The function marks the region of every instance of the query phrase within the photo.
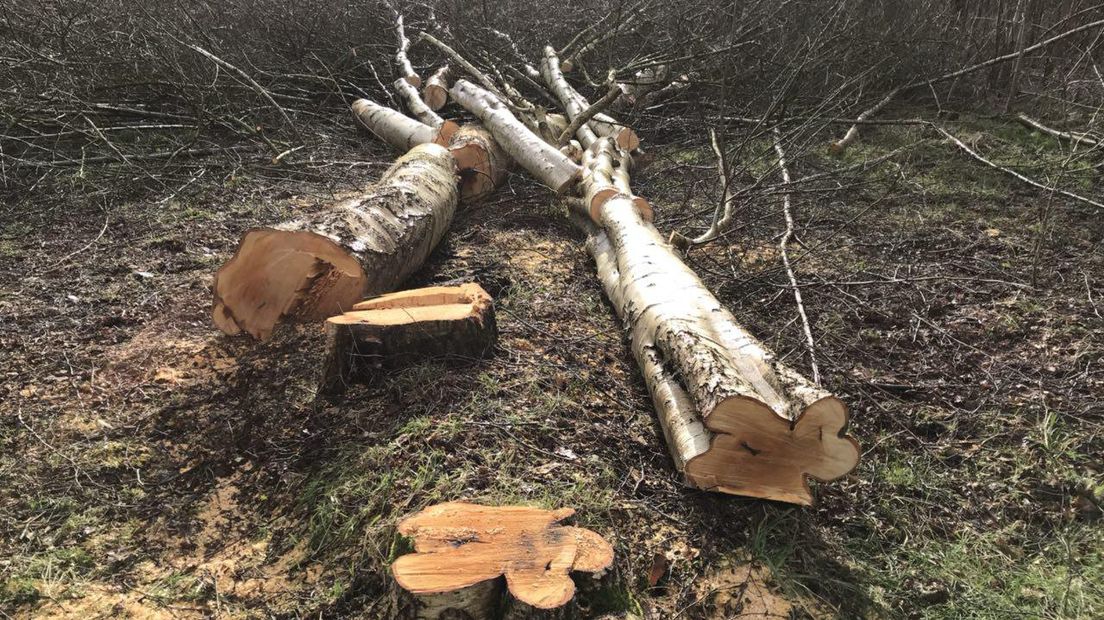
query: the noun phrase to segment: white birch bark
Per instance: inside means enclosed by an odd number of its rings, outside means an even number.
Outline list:
[[[443,236],[455,212],[459,195],[455,160],[448,150],[436,144],[421,144],[396,161],[379,182],[358,195],[319,212],[272,227],[252,229],[245,234],[233,258],[218,270],[214,284],[214,322],[228,335],[245,331],[257,338],[266,339],[279,322],[319,320],[346,311],[365,296],[391,291],[418,269]]]
[[[422,92],[423,99],[426,105],[433,111],[437,111],[446,105],[448,98],[448,91],[452,78],[451,70],[447,64],[432,74],[427,80]]]
[[[802,504],[813,502],[806,477],[830,480],[850,472],[858,461],[857,444],[845,434],[848,413],[840,401],[782,364],[729,313],[673,251],[652,224],[644,219],[631,193],[619,192],[599,205],[600,236],[591,233],[588,247],[596,259],[605,290],[630,332],[633,351],[648,384],[675,461],[690,484],[700,488]],[[628,169],[629,155],[602,140],[592,160],[612,159],[619,162],[615,169]],[[612,186],[622,189],[625,179],[611,180]],[[600,176],[586,175],[584,185]]]
[[[462,78],[456,82],[450,90],[451,98],[477,116],[511,158],[546,186],[561,194],[573,187],[581,171],[580,167],[555,148],[539,138],[515,117],[497,97]]]
[[[351,109],[356,121],[379,138],[397,150],[404,152],[418,145],[428,143],[446,144],[456,128],[456,124],[445,122],[439,127],[433,127],[408,117],[399,112],[377,104],[367,99],[359,99],[352,104]]]

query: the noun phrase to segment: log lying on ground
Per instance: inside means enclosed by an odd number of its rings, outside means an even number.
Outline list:
[[[408,58],[408,51],[411,43],[405,34],[403,15],[395,13],[396,27],[396,32],[398,40],[398,47],[395,58],[401,78],[415,88],[419,88],[422,83],[420,78],[414,70]]]
[[[689,484],[702,489],[801,504],[813,503],[806,477],[827,481],[848,474],[858,463],[858,444],[846,434],[848,418],[844,404],[780,362],[757,340],[743,329],[643,216],[638,200],[627,191],[607,198],[599,205],[598,228],[588,225],[588,248],[596,260],[603,286],[618,313],[630,330],[633,353],[642,369],[673,457]],[[628,170],[632,159],[609,140],[596,142],[589,160],[610,169],[583,177],[585,181],[612,177]]]
[[[470,202],[483,199],[502,181],[510,165],[510,160],[488,131],[477,125],[469,125],[462,128],[454,122],[443,119],[427,108],[416,91],[402,80],[397,80],[395,86],[404,96],[412,113],[422,109],[424,119],[434,125],[413,120],[400,113],[365,99],[356,100],[351,108],[358,123],[397,149],[404,150],[426,142],[447,145],[456,159],[461,179],[461,199]]]
[[[561,65],[555,50],[547,45],[544,50],[544,58],[541,64],[540,73],[549,89],[560,101],[569,118],[573,120],[590,107],[585,98],[566,82],[561,70]],[[633,130],[603,113],[596,113],[576,134],[584,147],[590,147],[594,137],[613,137],[620,147],[630,151],[637,149],[640,144],[639,138]]]
[[[491,93],[461,78],[451,87],[450,94],[453,99],[478,117],[493,136],[495,140],[510,157],[546,186],[561,194],[572,188],[581,171],[580,167],[559,151],[535,135],[511,113],[501,101]]]
[[[432,110],[437,111],[444,107],[447,102],[448,92],[452,78],[449,66],[445,65],[432,74],[427,80],[422,92],[422,96],[426,105]]]
[[[366,99],[357,99],[350,108],[357,123],[396,149],[404,152],[420,144],[431,143],[446,145],[459,127],[453,122],[441,120],[441,124],[435,127],[410,118],[396,111]]]
[[[321,320],[349,309],[360,299],[392,290],[419,267],[443,236],[455,212],[459,196],[455,158],[444,147],[429,143],[418,145],[396,161],[379,182],[357,196],[325,210],[270,228],[255,228],[245,233],[233,258],[217,271],[214,284],[214,321],[225,333],[234,334],[244,331],[258,338],[267,338],[276,324],[284,320]]]
[[[332,392],[341,388],[362,368],[393,367],[430,358],[470,360],[479,359],[491,353],[497,337],[493,300],[478,284],[470,283],[451,287],[431,287],[391,293],[355,304],[349,311],[326,320],[327,341],[325,370],[321,381],[324,392]]]
[[[492,617],[501,589],[500,577],[504,576],[508,592],[519,601],[539,609],[553,609],[565,605],[574,597],[575,585],[569,575],[571,571],[599,572],[612,565],[613,549],[607,541],[591,530],[557,524],[575,513],[569,508],[551,511],[521,506],[491,507],[462,502],[450,502],[430,507],[400,523],[399,532],[414,539],[415,553],[399,557],[392,565],[392,573],[398,585],[417,599],[417,617],[430,619],[464,617],[479,619]]]
[[[424,102],[417,89],[404,79],[400,78],[393,83],[394,88],[401,95],[408,112],[420,122],[435,128],[440,128],[447,122],[441,117]]]
[[[461,179],[460,182],[461,202],[470,203],[484,199],[503,181],[511,163],[509,158],[494,139],[490,132],[481,126],[472,124],[461,127],[452,137],[449,144],[450,151],[456,160]]]
[[[828,481],[849,473],[858,464],[858,444],[846,434],[848,413],[843,403],[779,362],[739,324],[665,242],[651,223],[647,202],[632,195],[628,180],[632,158],[609,137],[593,143],[582,185],[584,211],[601,226],[591,243],[608,295],[632,333],[633,350],[647,380],[676,463],[690,485],[703,489],[801,504],[813,503],[807,477]],[[545,144],[511,116],[512,123],[501,123],[494,135],[500,142],[542,148]],[[523,151],[514,159],[538,179],[547,176],[545,159]],[[460,83],[454,87],[454,99],[478,115],[486,97],[475,97]]]

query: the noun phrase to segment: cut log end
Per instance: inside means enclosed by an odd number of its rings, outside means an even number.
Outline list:
[[[424,100],[427,106],[434,111],[438,111],[446,105],[448,96],[448,88],[437,84],[429,84],[423,89],[422,94]]]
[[[686,463],[685,474],[691,485],[703,489],[811,506],[813,499],[808,482],[809,477],[825,482],[849,474],[858,464],[859,453],[857,441],[846,435],[848,416],[845,405],[835,397],[826,397],[814,402],[792,423],[758,401],[737,396],[723,400],[705,420],[705,426],[716,434],[709,450]]]
[[[460,197],[466,203],[476,202],[491,194],[504,178],[509,163],[508,158],[487,130],[477,125],[469,125],[460,129],[451,140],[449,149],[456,162],[460,177]]]
[[[599,572],[609,567],[613,559],[613,547],[595,532],[579,527],[561,526],[557,523],[575,513],[572,509],[548,510],[519,506],[493,507],[461,502],[450,502],[430,507],[400,523],[399,532],[414,539],[415,553],[399,557],[392,566],[392,573],[399,586],[419,598],[429,598],[426,606],[433,605],[443,594],[469,591],[504,575],[509,592],[519,601],[540,609],[551,609],[563,606],[574,596],[575,586],[569,575],[571,571]],[[460,612],[471,613],[466,609],[456,609]]]
[[[619,147],[627,151],[632,152],[640,147],[641,141],[635,131],[627,127],[623,127],[617,133],[615,137],[616,142]]]
[[[283,320],[320,320],[349,308],[363,296],[366,278],[358,262],[330,239],[312,232],[269,229],[252,229],[245,234],[233,258],[219,269],[215,277],[213,319],[217,326],[228,335],[244,331],[256,338],[267,339],[277,323]]]
[[[444,107],[448,100],[448,90],[451,80],[451,71],[447,65],[440,68],[432,74],[426,82],[422,92],[422,97],[427,106],[432,110],[437,111]]]
[[[608,187],[599,190],[593,194],[589,208],[589,214],[594,222],[601,225],[601,221],[602,207],[612,199],[620,197],[629,199],[640,216],[643,221],[650,222],[654,222],[654,211],[649,202],[644,198],[637,196],[626,196],[620,192],[617,188],[612,187]]]
[[[447,147],[461,127],[460,125],[450,120],[445,120],[438,129],[437,134],[433,142],[436,144]]]
[[[421,88],[422,84],[422,81],[419,76],[415,75],[407,75],[402,77],[405,81],[415,88]]]

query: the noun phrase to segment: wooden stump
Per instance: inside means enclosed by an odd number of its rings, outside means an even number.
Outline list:
[[[519,602],[539,610],[562,608],[574,597],[575,585],[569,575],[571,571],[599,572],[612,565],[613,549],[607,541],[591,530],[557,524],[575,513],[571,507],[552,511],[520,506],[491,507],[462,502],[450,502],[430,507],[399,523],[399,532],[414,539],[415,553],[399,557],[391,567],[398,586],[415,596],[418,618],[469,617],[475,619],[488,618],[495,614],[498,598],[489,594],[487,590],[500,591],[503,575],[508,592]]]
[[[329,318],[326,322],[327,341],[326,362],[322,380],[323,392],[339,391],[359,369],[367,367],[393,367],[429,358],[478,359],[490,354],[496,341],[497,333],[492,297],[477,284],[469,283],[454,287],[432,287],[396,292],[355,304],[351,311]]]

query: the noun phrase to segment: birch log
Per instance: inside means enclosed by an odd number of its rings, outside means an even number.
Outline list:
[[[453,99],[478,117],[504,151],[515,161],[536,177],[543,184],[561,194],[573,187],[581,171],[580,167],[558,150],[535,135],[511,113],[498,97],[461,78],[451,87],[450,94]]]
[[[400,78],[393,83],[393,87],[398,91],[402,98],[407,111],[420,122],[435,128],[440,128],[447,122],[426,104],[418,90],[405,79]]]
[[[396,25],[396,32],[398,40],[398,47],[395,58],[401,78],[415,88],[419,88],[423,82],[414,70],[408,58],[408,51],[411,43],[405,34],[403,15],[395,13]]]
[[[448,65],[445,65],[432,74],[427,80],[422,92],[422,96],[426,105],[432,110],[437,111],[444,107],[447,102],[448,95],[448,91],[452,78],[451,71]]]
[[[775,359],[773,355],[736,321],[642,215],[639,204],[629,192],[608,197],[599,207],[598,228],[589,226],[588,248],[594,257],[607,295],[630,331],[633,353],[644,374],[674,460],[690,485],[703,489],[807,505],[813,503],[807,477],[827,481],[845,475],[857,465],[858,444],[846,434],[848,415],[843,403]],[[628,170],[631,158],[607,139],[597,143],[589,159]],[[593,179],[612,177],[614,170],[584,176],[584,187]]]
[[[444,120],[440,126],[434,127],[410,118],[394,110],[377,104],[367,99],[358,99],[352,104],[351,109],[356,122],[396,149],[404,152],[418,145],[427,143],[446,144],[457,129],[457,124]]]
[[[365,297],[392,290],[418,268],[441,239],[454,214],[459,196],[455,160],[446,148],[428,142],[414,147],[391,167],[377,184],[330,208],[271,228],[256,228],[245,233],[234,256],[215,275],[213,319],[218,327],[230,335],[245,331],[257,338],[266,339],[279,322],[287,320],[320,320],[345,311]]]
[[[466,203],[476,202],[485,198],[502,182],[510,166],[510,159],[500,147],[489,131],[478,125],[471,124],[461,127],[450,139],[449,149],[456,161],[460,177],[460,199]]]
[[[545,46],[544,57],[540,69],[541,75],[549,89],[558,99],[572,121],[590,107],[586,99],[567,83],[561,70],[561,64],[553,47]],[[581,144],[588,149],[593,142],[592,137],[613,137],[620,147],[630,151],[637,149],[640,144],[639,138],[633,130],[604,113],[596,113],[576,134]]]

